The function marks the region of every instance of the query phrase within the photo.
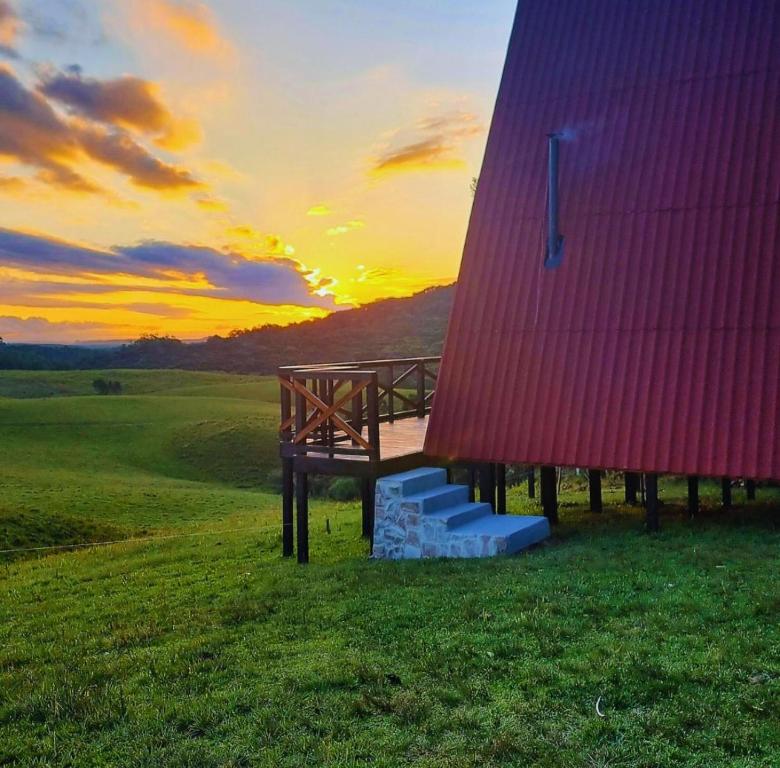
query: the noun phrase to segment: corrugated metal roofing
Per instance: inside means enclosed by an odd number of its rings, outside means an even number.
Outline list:
[[[780,478],[780,3],[776,0],[522,0],[518,11],[471,220],[426,445],[428,454],[466,459],[735,477]],[[559,269],[544,270],[547,152],[547,133],[560,132],[560,229],[565,238],[565,258]]]

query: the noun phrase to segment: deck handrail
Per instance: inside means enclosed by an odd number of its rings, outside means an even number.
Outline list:
[[[409,418],[423,418],[430,412],[441,358],[437,356],[326,363],[279,367],[281,421],[279,430],[281,455],[288,458],[308,454],[321,454],[332,457],[364,457],[371,461],[379,461],[381,457],[379,424]]]
[[[423,363],[427,363],[438,364],[441,360],[441,356],[425,356],[421,357],[383,359],[373,360],[349,361],[341,361],[312,364],[281,366],[277,369],[279,374],[283,374],[298,371],[308,371],[324,369],[370,369],[376,367],[399,366],[404,364]]]

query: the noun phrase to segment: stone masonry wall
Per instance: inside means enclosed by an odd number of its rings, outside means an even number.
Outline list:
[[[505,540],[489,535],[473,535],[459,534],[454,530],[448,528],[446,522],[432,518],[422,512],[421,502],[408,499],[402,496],[400,483],[388,478],[378,481],[376,486],[374,546],[372,557],[376,559],[411,559],[445,557],[487,557],[501,554],[505,548]]]

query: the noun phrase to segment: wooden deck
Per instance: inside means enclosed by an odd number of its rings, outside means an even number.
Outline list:
[[[293,460],[293,468],[295,472],[306,472],[312,474],[343,475],[375,479],[382,476],[404,471],[428,464],[436,466],[438,460],[426,458],[423,453],[424,441],[428,423],[428,417],[408,419],[391,423],[383,423],[379,425],[381,452],[379,459],[362,453],[331,455],[327,453],[306,453],[295,456]],[[360,434],[365,437],[367,430],[363,429]]]
[[[379,425],[379,432],[381,447],[381,456],[380,461],[390,460],[413,454],[422,453],[429,417],[408,419],[391,423],[386,422]],[[369,461],[371,457],[363,454],[341,456],[342,460],[353,461]],[[365,428],[361,430],[361,435],[366,439],[368,430]]]
[[[373,530],[373,504],[374,484],[377,478],[434,463],[422,454],[440,361],[438,357],[413,358],[281,367],[278,372],[280,388],[280,454],[283,472],[283,551],[286,556],[293,553],[294,505],[297,511],[298,560],[308,562],[308,477],[312,474],[352,476],[360,479],[363,508],[363,536],[370,537]]]
[[[280,453],[283,475],[282,534],[283,554],[290,557],[294,552],[296,534],[298,562],[305,563],[309,560],[309,526],[308,522],[309,476],[313,474],[351,476],[360,480],[362,505],[362,535],[369,540],[373,534],[373,510],[375,482],[380,477],[425,466],[453,466],[449,459],[426,456],[423,451],[438,375],[440,357],[421,357],[281,367],[278,371],[280,390]],[[473,501],[478,475],[480,499],[502,514],[506,509],[504,465],[468,465],[469,498]]]

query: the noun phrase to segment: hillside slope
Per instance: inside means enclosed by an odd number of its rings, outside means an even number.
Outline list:
[[[280,365],[367,359],[437,355],[441,353],[455,285],[428,289],[409,298],[383,300],[363,307],[332,314],[328,317],[283,327],[271,326],[233,333],[228,338],[214,337],[203,343],[186,344],[170,339],[144,339],[122,348],[111,355],[110,365],[122,368],[181,368],[197,370],[217,370],[241,373],[271,373]]]
[[[228,337],[215,336],[201,343],[185,343],[173,338],[144,338],[118,348],[100,349],[60,346],[0,344],[0,370],[63,370],[108,368],[183,369],[240,373],[272,373],[279,365],[366,359],[438,355],[441,351],[455,288],[455,285],[431,288],[407,298],[387,299],[358,308],[335,313],[327,317],[287,326],[268,326],[232,332]]]

